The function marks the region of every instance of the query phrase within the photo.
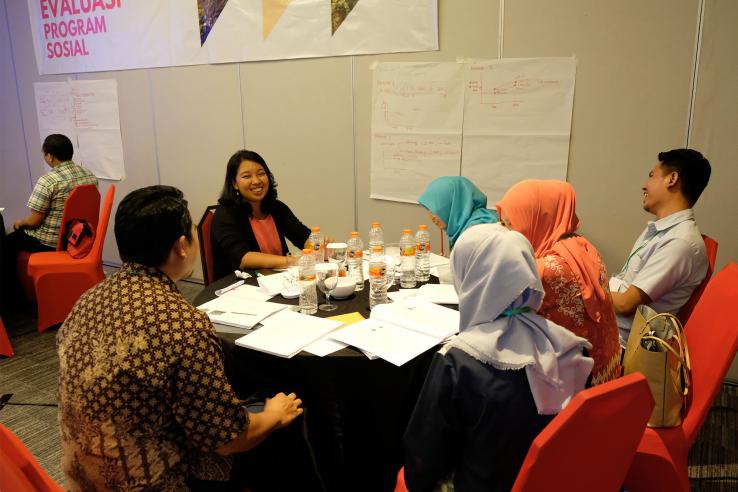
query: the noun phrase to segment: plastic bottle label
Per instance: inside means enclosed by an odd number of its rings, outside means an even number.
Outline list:
[[[369,275],[372,277],[380,277],[385,275],[386,271],[386,267],[384,266],[373,266],[375,267],[370,266],[369,271]]]
[[[416,243],[416,248],[418,252],[430,252],[430,244],[428,243],[423,242],[420,242]]]
[[[401,251],[401,255],[404,256],[414,256],[415,252],[415,247],[413,246],[405,246]]]
[[[300,275],[300,281],[313,281],[317,278],[316,277],[315,275]]]
[[[351,259],[358,259],[362,258],[363,254],[363,253],[361,250],[357,249],[357,250],[348,252],[348,257]]]

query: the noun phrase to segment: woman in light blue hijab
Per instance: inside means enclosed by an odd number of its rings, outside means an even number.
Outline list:
[[[487,196],[467,178],[459,176],[444,176],[433,180],[418,199],[418,203],[427,209],[431,214],[431,220],[440,228],[446,230],[449,240],[449,244],[452,249],[460,236],[468,227],[479,224],[496,223],[499,219],[496,211],[487,209]]]

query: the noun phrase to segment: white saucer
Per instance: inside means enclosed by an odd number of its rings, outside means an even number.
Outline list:
[[[282,291],[281,290],[280,294],[283,298],[288,299],[293,299],[298,298],[300,293],[299,289],[292,290],[288,290],[286,289]]]

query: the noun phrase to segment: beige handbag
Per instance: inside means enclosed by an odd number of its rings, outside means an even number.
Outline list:
[[[639,306],[635,313],[623,361],[625,375],[640,371],[647,379],[656,404],[648,423],[648,427],[675,427],[681,424],[690,384],[690,364],[687,346],[682,325],[676,317],[669,313],[657,313],[648,306]]]

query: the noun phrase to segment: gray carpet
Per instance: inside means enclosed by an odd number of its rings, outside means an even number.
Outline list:
[[[13,392],[12,403],[56,404],[55,396],[58,362],[55,345],[56,327],[41,334],[36,331],[35,313],[31,311],[3,319],[16,354],[13,358],[0,357],[0,395]],[[693,489],[702,492],[738,490],[738,386],[726,383],[722,386],[698,439],[689,456],[689,472]],[[8,405],[0,411],[0,421],[18,435],[52,478],[63,484],[63,476],[60,468],[61,454],[57,417],[57,408],[53,406],[34,406]],[[202,289],[201,285],[189,282],[179,282],[179,288],[191,302]]]

